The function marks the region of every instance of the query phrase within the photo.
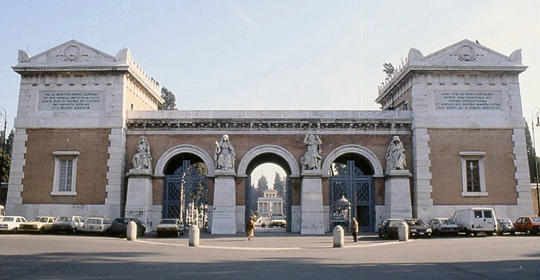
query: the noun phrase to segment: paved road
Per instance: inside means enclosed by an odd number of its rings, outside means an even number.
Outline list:
[[[261,233],[251,242],[240,236],[216,237],[202,236],[200,249],[188,247],[186,238],[145,238],[133,243],[119,238],[90,236],[36,235],[0,235],[0,279],[244,279],[331,279],[336,278],[375,279],[540,279],[540,236],[431,238],[414,240],[406,243],[379,239],[374,236],[362,236],[358,244],[352,243],[349,236],[345,248],[341,249],[332,248],[332,236],[301,236],[289,234]]]

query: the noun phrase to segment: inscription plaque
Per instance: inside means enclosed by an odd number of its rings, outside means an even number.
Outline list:
[[[489,92],[444,92],[442,93],[437,93],[435,97],[435,110],[501,110],[501,98],[499,93]]]
[[[102,111],[104,107],[103,94],[95,92],[39,92],[39,100],[38,109],[41,111]]]

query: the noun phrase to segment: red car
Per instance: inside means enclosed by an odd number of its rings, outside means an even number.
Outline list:
[[[519,217],[514,224],[516,233],[517,232],[523,232],[529,234],[538,234],[540,231],[540,217]]]

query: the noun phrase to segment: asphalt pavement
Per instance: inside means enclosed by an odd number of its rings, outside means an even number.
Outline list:
[[[94,236],[4,234],[0,235],[0,279],[331,279],[335,278],[372,279],[540,279],[540,236],[468,237],[427,238],[402,242],[380,239],[374,235],[361,235],[358,243],[352,242],[352,237],[346,236],[345,248],[332,248],[332,236],[303,236],[287,233],[258,233],[254,240],[248,241],[243,235],[215,236],[202,234],[199,248],[189,247],[187,238],[157,238],[148,236],[133,242],[121,238]]]

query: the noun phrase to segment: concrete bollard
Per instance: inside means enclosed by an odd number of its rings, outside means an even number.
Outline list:
[[[400,223],[398,229],[398,240],[401,241],[408,241],[409,235],[409,227],[407,223],[408,222],[403,221],[401,222]]]
[[[190,227],[189,234],[189,246],[195,247],[199,247],[200,231],[198,226],[194,225]]]
[[[336,248],[343,248],[344,246],[344,231],[342,227],[338,225],[333,230],[333,247]]]
[[[137,237],[137,225],[135,222],[131,221],[130,221],[127,226],[127,230],[126,234],[127,236],[127,240],[132,241],[136,241]]]

